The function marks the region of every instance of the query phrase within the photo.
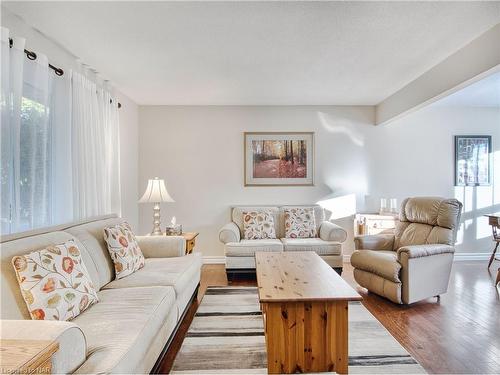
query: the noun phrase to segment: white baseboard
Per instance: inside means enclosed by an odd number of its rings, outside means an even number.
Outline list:
[[[203,259],[203,264],[225,264],[225,256],[204,256]]]
[[[491,257],[491,253],[459,253],[455,252],[454,257],[454,261],[458,262],[459,261],[470,261],[483,260],[487,260]]]
[[[461,261],[472,261],[489,260],[491,253],[454,253],[454,261],[458,262]],[[203,264],[225,264],[225,256],[203,256]],[[345,254],[343,257],[343,263],[350,263],[350,255]]]

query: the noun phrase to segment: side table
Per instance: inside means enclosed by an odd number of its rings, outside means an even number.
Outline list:
[[[185,238],[186,245],[185,250],[185,254],[191,254],[193,251],[195,246],[196,238],[199,234],[198,232],[186,232],[179,235]]]
[[[398,218],[397,214],[387,214],[383,215],[377,214],[357,214],[354,223],[354,235],[374,235],[379,234],[386,231],[390,231],[395,229]]]

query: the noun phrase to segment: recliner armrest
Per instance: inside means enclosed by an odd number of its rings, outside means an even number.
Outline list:
[[[356,236],[354,237],[355,247],[356,250],[360,250],[364,249],[369,250],[393,250],[394,240],[394,234],[379,234],[377,235],[368,235]]]
[[[327,241],[344,242],[347,238],[347,231],[338,225],[328,221],[325,221],[321,223],[319,230],[319,236],[322,240]]]
[[[219,239],[223,244],[234,242],[240,242],[240,231],[237,225],[233,222],[232,222],[225,225],[220,229],[219,234]]]
[[[0,320],[0,339],[5,340],[12,339],[23,340],[40,340],[55,341],[59,344],[59,348],[52,357],[52,373],[57,374],[66,374],[75,372],[86,360],[87,352],[87,345],[85,335],[79,326],[72,322],[60,321],[38,320]]]
[[[424,257],[448,253],[454,253],[455,251],[454,247],[449,245],[443,244],[427,244],[423,245],[415,245],[405,246],[398,249],[397,252],[398,261],[400,261],[403,255],[406,255],[409,259],[416,258]]]
[[[185,239],[181,236],[136,236],[140,248],[143,254],[147,258],[155,258],[176,257],[185,255]]]

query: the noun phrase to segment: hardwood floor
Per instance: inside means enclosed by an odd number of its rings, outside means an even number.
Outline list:
[[[363,297],[363,304],[418,361],[430,373],[500,373],[500,289],[495,287],[496,267],[492,267],[493,271],[487,272],[486,262],[454,262],[448,293],[439,299],[433,298],[408,306],[397,305],[359,287],[352,278],[352,266],[345,264],[343,276],[348,282],[357,287]],[[216,285],[223,286],[228,284],[223,265],[204,265],[203,269],[198,301],[192,305],[173,342],[163,361],[161,369],[164,374],[169,372],[198,306],[208,286]],[[256,285],[255,279],[237,278],[230,285]]]

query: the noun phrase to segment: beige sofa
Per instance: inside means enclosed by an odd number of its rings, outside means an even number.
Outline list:
[[[235,273],[250,272],[255,272],[255,252],[262,251],[278,252],[285,251],[314,251],[319,255],[332,267],[341,274],[343,262],[342,243],[347,239],[347,232],[339,226],[326,220],[327,213],[320,205],[310,205],[308,206],[236,206],[231,208],[231,222],[225,225],[219,232],[219,239],[224,245],[226,260],[226,272],[230,275]],[[288,207],[314,207],[315,219],[318,234],[318,238],[285,238],[284,217],[284,210]],[[247,240],[243,239],[243,212],[251,210],[268,210],[273,216],[277,239]]]
[[[139,244],[146,259],[145,267],[122,279],[114,280],[114,269],[103,239],[103,227],[123,222],[121,218],[111,215],[76,224],[61,226],[13,236],[4,236],[1,240],[1,324],[0,338],[5,339],[43,339],[58,340],[60,348],[53,358],[53,373],[146,373],[157,370],[158,360],[162,356],[196,293],[199,284],[202,260],[200,254],[184,255],[185,244],[183,237],[138,237]],[[81,250],[83,259],[93,282],[98,288],[99,302],[70,322],[30,320],[30,316],[20,293],[11,261],[12,257],[45,247],[49,245],[62,243],[73,238]]]
[[[410,304],[431,297],[441,295],[447,291],[452,264],[457,230],[460,220],[462,205],[459,200],[429,197],[407,198],[402,203],[398,222],[394,234],[386,234],[359,236],[355,238],[356,251],[351,255],[351,263],[354,268],[354,278],[363,287],[396,303],[403,304]]]

